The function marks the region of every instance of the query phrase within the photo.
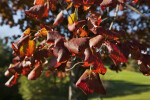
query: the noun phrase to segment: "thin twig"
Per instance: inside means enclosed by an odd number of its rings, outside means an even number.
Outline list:
[[[77,63],[73,65],[74,66],[69,69],[65,69],[65,71],[70,71],[76,67],[76,66],[80,64],[84,64],[84,62],[77,62]]]
[[[72,21],[73,22],[74,22],[72,18],[66,8],[62,5],[60,0],[58,0],[60,4],[63,8],[64,11],[65,9],[68,15],[68,17],[69,15]]]
[[[118,10],[119,12],[119,6],[117,5],[116,7],[114,19],[111,23],[109,29],[110,30],[111,30],[115,20],[117,16]]]
[[[139,14],[143,17],[147,19],[148,20],[150,20],[150,19],[143,14],[135,8],[128,4],[124,4],[131,9]]]

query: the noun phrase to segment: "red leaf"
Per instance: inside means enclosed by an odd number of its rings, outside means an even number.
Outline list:
[[[14,58],[13,59],[14,64],[15,64],[21,61],[21,58],[18,56],[17,56]]]
[[[139,1],[137,0],[132,0],[133,3],[137,3]]]
[[[48,4],[46,3],[43,5],[36,5],[32,7],[27,11],[25,11],[25,14],[30,17],[36,19],[41,19],[43,17],[48,17],[48,13],[49,11]]]
[[[109,56],[110,56],[116,66],[122,62],[125,62],[123,63],[127,62],[127,59],[124,55],[119,49],[116,45],[111,42],[107,41],[107,43],[105,44],[110,54]]]
[[[105,38],[101,35],[98,35],[90,39],[90,47],[100,48],[102,44],[103,43]]]
[[[36,65],[34,69],[30,72],[28,76],[28,80],[36,80],[39,76],[40,78],[41,72],[42,74],[43,69],[41,65]]]
[[[94,59],[95,63],[94,63],[92,71],[96,73],[99,73],[104,75],[106,72],[107,71],[102,62],[100,53],[95,53],[94,55]]]
[[[90,70],[86,70],[83,74],[79,79],[76,84],[77,88],[78,87],[87,95],[94,93],[102,94],[105,95],[106,93],[106,92],[104,88],[100,79],[99,74],[93,73],[95,72],[90,72]]]
[[[56,6],[55,6],[57,2],[57,0],[49,0],[49,3],[50,9],[54,11],[55,9],[56,11]]]
[[[34,5],[43,5],[45,1],[46,0],[34,0]]]
[[[21,63],[19,62],[14,65],[11,64],[9,68],[8,67],[8,71],[12,74],[16,74],[15,73],[21,74],[22,72],[22,68],[23,68]]]
[[[74,4],[74,7],[80,7],[83,2],[82,0],[73,0]]]
[[[55,47],[53,49],[53,53],[57,58],[57,62],[62,63],[66,62],[70,57],[71,54],[70,53],[66,47],[65,48],[64,43],[62,39],[59,39],[59,40],[55,42]]]
[[[18,75],[16,74],[12,76],[5,84],[5,86],[10,87],[11,87],[16,84],[18,77]]]
[[[61,39],[62,37],[58,31],[50,31],[49,33],[48,31],[47,38],[47,42],[50,43],[48,42],[53,43],[58,39]]]
[[[86,48],[89,47],[89,39],[87,38],[72,38],[72,39],[65,43],[65,45],[70,52],[73,53],[78,54],[82,52],[83,53]]]
[[[86,20],[82,20],[78,21],[70,25],[69,23],[68,26],[69,31],[73,32],[78,30],[78,29],[84,25],[86,25],[87,21],[86,23]]]
[[[107,39],[111,39],[116,40],[120,38],[120,34],[114,31],[109,30],[104,28],[100,26],[101,27],[97,27],[96,32],[97,33],[92,32],[95,34],[99,34],[103,36]]]
[[[125,2],[128,0],[103,0],[101,4],[100,5],[102,10],[103,10],[107,7],[113,6],[111,7],[116,7],[117,3],[120,7],[119,6],[120,10],[123,10],[125,5]]]
[[[140,66],[140,70],[143,74],[147,76],[150,75],[150,55],[144,54],[142,54],[140,60],[139,58],[138,63]]]

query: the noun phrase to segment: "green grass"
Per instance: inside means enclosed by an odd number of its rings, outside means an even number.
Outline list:
[[[104,96],[96,94],[90,95],[88,100],[150,100],[150,77],[148,76],[144,76],[143,74],[134,72],[126,71],[124,71],[117,73],[113,71],[108,70],[108,72],[103,76],[101,76],[101,80],[103,80],[103,83],[106,89],[107,94]]]

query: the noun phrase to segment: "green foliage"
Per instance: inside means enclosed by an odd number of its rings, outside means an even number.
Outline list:
[[[41,77],[36,80],[27,80],[27,78],[23,76],[19,79],[20,86],[19,88],[19,92],[22,96],[24,100],[65,100],[67,99],[67,95],[65,94],[68,94],[68,78],[62,79],[58,78],[55,76],[50,76],[49,78],[44,76],[44,74],[42,74]]]
[[[150,87],[149,82],[150,84],[150,78],[142,75],[141,73],[134,72],[123,70],[123,71],[119,73],[113,72],[115,71],[108,70],[108,73],[105,74],[107,75],[101,76],[101,78],[103,81],[105,89],[106,87],[107,95],[102,97],[103,99],[101,100],[149,100],[150,96],[149,97],[150,91]],[[94,95],[90,95],[88,100],[100,100],[101,96],[96,94],[92,94]]]
[[[4,76],[4,74],[10,63],[12,58],[11,49],[5,45],[3,43],[2,39],[0,39],[0,81],[1,79],[0,84],[0,100],[22,100],[21,96],[18,94],[18,89],[17,91],[18,86],[16,85],[15,87],[9,88],[4,86],[5,82],[9,79],[8,78]]]
[[[139,72],[139,66],[138,68],[139,64],[138,66],[137,61],[130,59],[129,58],[126,69],[130,71]]]

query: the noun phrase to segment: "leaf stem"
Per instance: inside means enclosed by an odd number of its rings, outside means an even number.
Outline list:
[[[76,67],[76,66],[80,64],[84,64],[84,62],[78,62],[74,64],[73,67],[69,68],[70,69],[65,69],[65,71],[70,71]]]
[[[148,20],[150,20],[150,19],[143,14],[135,8],[132,6],[128,4],[125,4],[126,6],[139,14],[143,17]]]
[[[110,30],[111,30],[115,20],[117,16],[118,10],[119,12],[119,6],[117,5],[116,7],[114,19],[111,23],[109,29]]]

